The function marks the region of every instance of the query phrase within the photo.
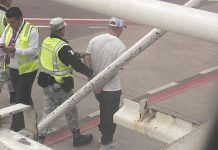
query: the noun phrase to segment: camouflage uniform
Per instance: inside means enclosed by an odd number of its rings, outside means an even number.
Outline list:
[[[58,106],[60,105],[73,94],[74,83],[73,78],[73,70],[81,73],[87,76],[89,79],[93,74],[92,70],[82,63],[78,56],[74,52],[68,42],[62,38],[64,35],[64,28],[66,24],[63,19],[64,18],[57,17],[50,20],[51,33],[50,36],[45,39],[42,44],[42,48],[40,56],[40,61],[42,66],[42,70],[39,74],[38,79],[38,85],[42,87],[44,93],[45,99],[44,112],[43,117],[45,117],[54,110]],[[78,122],[78,114],[76,106],[74,106],[65,113],[69,127],[70,127],[73,135],[73,146],[80,146],[88,144],[92,141],[93,137],[92,134],[87,134],[85,135],[81,134]],[[42,143],[44,142],[46,131],[43,131],[38,137],[38,141]]]
[[[1,92],[4,85],[6,83],[8,87],[10,93],[14,92],[14,90],[10,79],[10,75],[8,67],[5,71],[4,68],[4,56],[1,56],[0,59],[0,92]]]
[[[10,103],[15,103],[15,92],[13,87],[12,84],[10,75],[9,70],[7,67],[5,70],[4,61],[4,56],[0,56],[0,94],[5,83],[6,84],[7,84],[10,95]],[[3,33],[5,29],[5,28],[7,25],[7,21],[5,15],[5,14],[7,10],[7,8],[3,5],[1,5],[0,12],[0,17],[1,19],[0,19],[2,23],[0,23],[0,35],[1,37]],[[2,19],[4,20],[2,22],[1,18]]]
[[[74,94],[73,90],[67,93],[66,91],[62,89],[60,84],[59,83],[55,83],[51,86],[47,86],[46,88],[43,88],[44,99],[45,99],[43,118],[47,116],[47,115],[53,111],[66,100],[71,96]],[[68,124],[72,131],[75,129],[79,128],[78,120],[78,116],[77,107],[75,106],[65,113],[65,114]],[[44,131],[43,132],[40,136],[45,136],[47,132],[47,131],[48,130]]]

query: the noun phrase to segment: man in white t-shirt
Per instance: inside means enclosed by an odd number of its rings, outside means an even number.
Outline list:
[[[86,65],[90,67],[93,71],[93,75],[95,76],[117,59],[121,55],[126,51],[126,47],[123,43],[119,38],[123,31],[123,28],[126,27],[124,21],[120,19],[112,17],[109,22],[108,33],[97,36],[91,39],[86,50],[86,56],[84,60]],[[99,102],[100,114],[100,123],[98,127],[102,134],[101,141],[101,145],[100,150],[115,150],[116,146],[113,142],[113,136],[115,132],[116,126],[113,122],[113,116],[119,108],[120,99],[121,95],[121,88],[120,81],[118,73],[114,77],[109,80],[109,82],[99,89],[94,91],[96,98]]]

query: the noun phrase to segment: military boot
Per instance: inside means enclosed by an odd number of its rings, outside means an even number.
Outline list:
[[[80,129],[76,129],[74,130],[73,131],[73,145],[76,146],[80,146],[88,144],[92,141],[93,137],[93,135],[91,134],[83,135],[80,133]]]

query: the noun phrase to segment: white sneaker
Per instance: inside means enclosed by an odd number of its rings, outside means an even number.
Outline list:
[[[100,149],[101,150],[118,150],[118,147],[116,143],[112,142],[106,145],[101,144]]]
[[[111,141],[110,146],[113,150],[118,150],[118,144],[114,142],[112,142]]]

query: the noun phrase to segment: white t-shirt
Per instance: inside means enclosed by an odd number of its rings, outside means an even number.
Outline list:
[[[89,44],[85,52],[91,55],[91,62],[93,73],[95,76],[108,66],[114,61],[122,54],[126,51],[126,47],[120,39],[115,36],[114,36],[107,33],[105,34],[99,35],[90,40]],[[103,88],[102,90],[105,91],[117,91],[121,89],[120,80],[118,74],[116,74]]]

